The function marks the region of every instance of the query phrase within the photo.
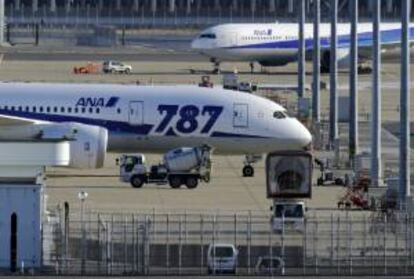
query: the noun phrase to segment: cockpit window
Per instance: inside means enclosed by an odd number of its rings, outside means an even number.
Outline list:
[[[283,119],[287,117],[282,111],[275,111],[273,115],[274,118],[279,119]]]
[[[202,34],[198,37],[201,38],[212,39],[216,39],[216,35],[213,33],[206,33]]]

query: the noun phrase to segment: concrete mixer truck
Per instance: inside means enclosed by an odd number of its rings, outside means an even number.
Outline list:
[[[147,165],[144,154],[127,155],[123,155],[116,161],[120,167],[120,180],[131,184],[135,188],[139,188],[146,184],[164,185],[169,184],[171,188],[180,188],[183,184],[189,189],[193,189],[198,186],[199,180],[207,183],[210,181],[211,163],[211,147],[205,145],[197,147],[188,147],[178,148],[170,151],[165,154],[161,163],[156,165]]]

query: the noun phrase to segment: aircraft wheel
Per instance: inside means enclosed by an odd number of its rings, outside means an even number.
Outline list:
[[[180,188],[180,187],[182,183],[182,179],[178,176],[174,176],[170,178],[169,183],[171,188],[176,189]]]
[[[195,177],[188,177],[186,180],[186,185],[188,189],[193,189],[197,187],[198,185],[198,179]]]
[[[143,177],[137,176],[133,176],[131,179],[130,184],[131,182],[132,187],[137,188],[141,188],[143,186],[144,182],[145,181],[141,178]]]
[[[244,166],[243,169],[243,176],[246,177],[253,177],[254,175],[254,168],[252,166],[248,165],[246,166]]]

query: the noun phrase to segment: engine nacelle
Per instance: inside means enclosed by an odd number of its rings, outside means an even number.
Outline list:
[[[70,166],[77,168],[99,168],[103,167],[105,159],[107,149],[108,141],[108,133],[107,129],[98,126],[94,126],[75,123],[71,123],[74,133],[74,137],[70,143]]]
[[[0,131],[0,140],[66,140],[70,141],[70,167],[79,168],[99,168],[103,166],[105,158],[108,141],[108,131],[104,128],[97,126],[68,122],[63,123],[52,123],[25,125],[5,126]]]
[[[341,48],[337,50],[337,54],[338,68],[341,69],[349,69],[350,67],[350,49],[348,48]],[[322,53],[321,64],[321,66],[322,72],[326,72],[326,73],[330,71],[330,52],[331,51],[327,50]]]

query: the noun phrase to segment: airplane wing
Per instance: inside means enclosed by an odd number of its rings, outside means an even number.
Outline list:
[[[45,121],[40,121],[24,118],[12,116],[8,116],[6,115],[0,114],[0,127],[8,126],[27,125],[39,124],[46,123],[50,123]]]

